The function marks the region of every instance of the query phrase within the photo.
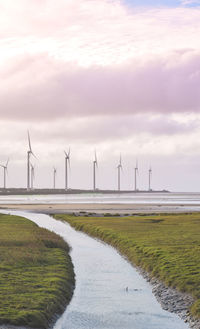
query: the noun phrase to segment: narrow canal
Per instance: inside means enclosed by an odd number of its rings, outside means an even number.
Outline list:
[[[115,249],[88,236],[83,233],[76,231],[67,224],[56,220],[47,215],[42,214],[18,211],[4,211],[7,213],[14,214],[25,217],[33,221],[39,225],[56,233],[63,237],[69,244],[72,248],[71,255],[74,266],[76,277],[76,286],[72,300],[70,304],[62,315],[55,324],[54,329],[188,329],[189,327],[176,315],[163,310],[151,291],[151,286],[144,279]]]

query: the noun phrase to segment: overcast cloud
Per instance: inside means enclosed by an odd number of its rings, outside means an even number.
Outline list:
[[[30,130],[32,141],[40,158],[37,185],[52,186],[47,174],[47,167],[50,173],[54,162],[60,167],[60,177],[59,184],[63,187],[63,148],[73,147],[74,165],[78,173],[71,176],[71,184],[76,187],[90,187],[89,180],[81,178],[90,176],[90,164],[95,146],[109,168],[115,168],[120,151],[124,154],[124,160],[132,167],[138,155],[144,163],[144,170],[147,170],[150,162],[157,166],[157,187],[187,190],[198,190],[200,178],[197,172],[193,184],[184,184],[177,176],[180,170],[170,170],[163,181],[161,173],[167,161],[174,163],[175,169],[181,162],[189,167],[185,168],[189,174],[199,161],[200,119],[200,37],[200,7],[187,7],[191,4],[199,5],[199,1],[182,1],[179,7],[153,7],[127,6],[124,1],[98,0],[66,0],[52,1],[0,0],[0,102],[1,130],[0,161],[5,161],[8,156],[12,158],[8,184],[18,186],[25,185],[26,152],[27,148],[26,131]],[[105,169],[101,179],[101,186],[106,185],[109,180],[110,171]],[[123,188],[130,188],[128,173]],[[110,178],[114,187],[114,178]],[[169,182],[173,175],[173,183]],[[20,174],[16,176],[16,169]]]

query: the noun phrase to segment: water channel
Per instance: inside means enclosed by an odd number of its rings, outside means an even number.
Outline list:
[[[163,310],[152,293],[150,284],[146,282],[144,278],[113,248],[82,233],[76,231],[67,224],[60,221],[55,220],[48,215],[21,211],[0,211],[6,213],[14,214],[28,218],[40,226],[50,230],[58,234],[64,238],[72,248],[71,255],[76,276],[76,286],[73,298],[63,314],[54,325],[54,329],[187,329],[190,327],[176,315]]]

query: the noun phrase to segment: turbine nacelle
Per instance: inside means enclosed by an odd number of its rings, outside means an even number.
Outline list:
[[[29,148],[28,152],[29,154],[35,156],[33,157],[37,158],[33,152],[32,150],[30,136],[30,135],[28,130],[28,142]]]
[[[136,163],[135,170],[138,171],[138,160],[136,160]]]
[[[69,164],[69,169],[70,167],[70,152],[71,154],[70,147],[67,153],[64,149],[65,158],[66,160]]]
[[[94,162],[93,160],[94,165],[98,168],[98,164],[96,151],[95,149],[94,156]]]
[[[2,167],[4,171],[4,190],[6,187],[6,176],[8,172],[8,169],[7,169],[9,161],[9,157],[6,163],[6,165],[0,165],[0,167]]]
[[[64,149],[64,153],[67,159],[71,158],[70,157],[70,147],[67,153]]]
[[[64,149],[65,159],[65,190],[68,190],[68,163],[69,165],[69,170],[70,168],[70,147],[67,153]]]
[[[123,170],[122,163],[122,158],[120,153],[120,158],[119,163],[117,167],[117,169],[122,170]]]
[[[7,172],[7,170],[9,159],[6,164],[7,165],[0,165],[0,167],[4,168]]]

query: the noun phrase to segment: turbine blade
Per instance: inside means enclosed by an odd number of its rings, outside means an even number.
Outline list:
[[[9,162],[9,157],[6,164],[6,170]]]
[[[96,166],[98,169],[98,164],[96,151],[95,149],[95,160]]]
[[[29,130],[28,132],[28,142],[29,146],[29,150],[32,154],[32,151],[31,144]]]
[[[38,161],[38,159],[34,153],[32,152],[30,153],[33,155]]]
[[[66,151],[64,149],[64,153],[66,157],[68,156]]]
[[[32,150],[30,137],[29,130],[28,132],[28,137],[29,149],[30,153],[37,159],[36,155],[34,154]]]
[[[68,158],[70,155],[70,151],[71,153],[70,146],[68,152]]]

